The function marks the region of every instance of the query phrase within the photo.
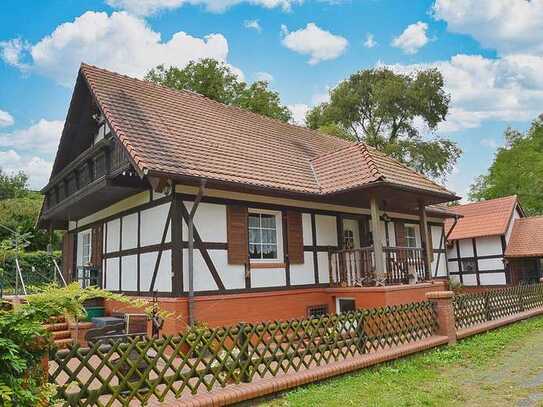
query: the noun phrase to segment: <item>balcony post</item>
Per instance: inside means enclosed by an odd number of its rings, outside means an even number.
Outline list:
[[[430,245],[430,240],[428,235],[429,231],[426,211],[425,206],[423,201],[419,201],[420,228],[421,238],[424,250],[424,260],[426,279],[430,280],[431,276],[431,266],[433,259],[433,249]]]
[[[375,265],[375,274],[378,285],[383,285],[385,282],[386,276],[385,272],[382,239],[380,220],[380,213],[378,200],[374,193],[370,195],[370,207],[372,228]]]

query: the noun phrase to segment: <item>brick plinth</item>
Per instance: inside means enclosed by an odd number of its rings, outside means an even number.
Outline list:
[[[438,326],[437,334],[441,336],[447,336],[449,344],[455,344],[457,340],[455,322],[453,303],[454,292],[450,291],[435,291],[426,293],[427,299],[433,302],[437,318]]]

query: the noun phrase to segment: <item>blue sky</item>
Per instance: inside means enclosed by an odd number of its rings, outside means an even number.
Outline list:
[[[465,152],[445,185],[464,196],[474,177],[486,171],[498,147],[503,145],[503,132],[509,125],[524,131],[543,108],[543,0],[434,0],[412,2],[387,0],[58,0],[39,1],[3,0],[0,6],[0,167],[8,171],[21,169],[28,173],[33,187],[38,188],[47,182],[79,64],[83,61],[139,78],[151,67],[161,63],[182,66],[190,60],[208,56],[224,60],[247,81],[266,77],[299,119],[310,106],[325,100],[329,89],[356,70],[384,65],[406,72],[434,66],[441,70],[452,98],[449,117],[435,135],[456,140]]]

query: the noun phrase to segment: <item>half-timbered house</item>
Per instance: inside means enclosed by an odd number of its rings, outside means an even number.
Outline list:
[[[167,329],[178,330],[188,321],[202,321],[213,324],[289,318],[424,299],[425,291],[437,289],[434,278],[447,276],[444,219],[451,214],[438,205],[458,198],[453,193],[365,144],[354,143],[218,103],[190,91],[177,91],[84,64],[81,66],[49,183],[43,190],[46,197],[40,218],[42,228],[66,230],[63,249],[65,277],[86,284],[98,284],[109,290],[145,297],[156,294],[164,309],[174,311],[181,319]]]

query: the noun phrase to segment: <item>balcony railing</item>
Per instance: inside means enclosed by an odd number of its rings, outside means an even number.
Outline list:
[[[107,176],[118,172],[129,167],[130,163],[126,152],[119,142],[111,138],[107,138],[100,141],[82,153],[57,174],[53,178],[50,182],[44,189],[45,197],[45,211],[51,209],[90,184]]]
[[[383,247],[384,265],[384,281],[379,281],[379,274],[375,269],[375,255],[373,246],[357,249],[349,249],[331,252],[329,257],[330,261],[329,269],[331,285],[344,287],[371,286],[382,284],[390,285],[414,283],[427,280],[428,278],[424,256],[424,249],[420,248],[400,247]]]

